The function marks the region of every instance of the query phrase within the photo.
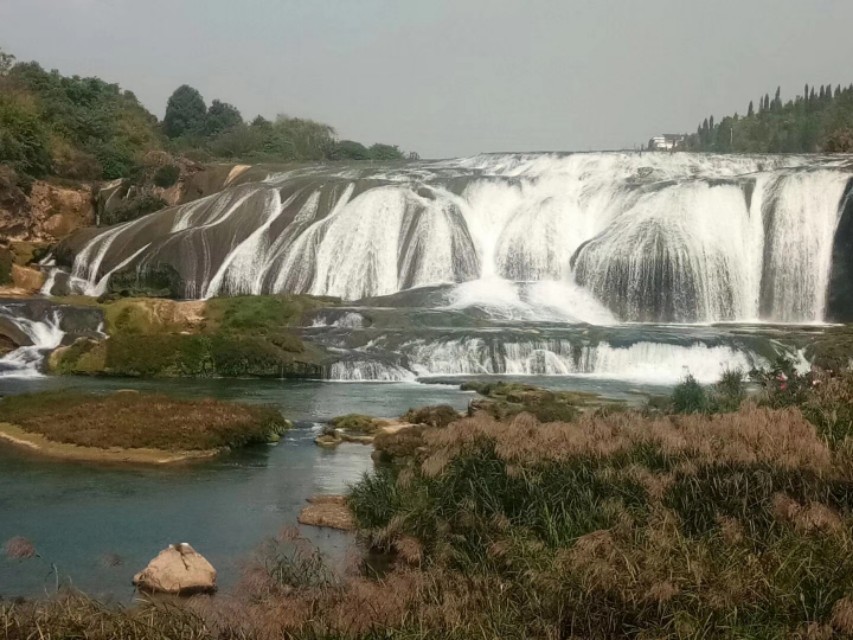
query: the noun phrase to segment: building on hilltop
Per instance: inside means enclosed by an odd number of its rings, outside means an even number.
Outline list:
[[[648,149],[655,151],[669,151],[677,149],[683,146],[686,136],[682,134],[663,134],[654,137],[649,140]]]

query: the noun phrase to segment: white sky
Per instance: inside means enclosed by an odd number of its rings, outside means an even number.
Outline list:
[[[629,148],[660,132],[692,131],[705,115],[745,112],[748,101],[781,85],[786,100],[808,84],[853,83],[853,0],[277,0],[0,0],[0,48],[68,74],[96,75],[134,91],[147,107],[161,116],[168,96],[181,83],[198,87],[209,103],[214,97],[237,105],[246,118],[279,113],[311,117],[334,125],[341,136],[365,142],[386,141],[429,157],[467,155],[485,151],[575,150]]]

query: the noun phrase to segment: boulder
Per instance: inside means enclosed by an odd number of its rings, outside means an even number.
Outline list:
[[[13,285],[18,288],[34,293],[38,293],[44,284],[45,280],[45,276],[43,272],[37,269],[13,264],[11,267],[11,277]]]
[[[186,595],[196,593],[210,593],[216,591],[216,570],[205,558],[186,543],[178,543],[170,546],[159,553],[143,571],[134,576],[133,583],[140,591]]]

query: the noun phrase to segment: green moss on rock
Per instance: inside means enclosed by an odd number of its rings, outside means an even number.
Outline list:
[[[177,270],[171,265],[164,263],[158,263],[138,272],[135,267],[117,271],[109,277],[108,294],[113,296],[128,297],[144,297],[177,299],[183,296],[185,284]]]

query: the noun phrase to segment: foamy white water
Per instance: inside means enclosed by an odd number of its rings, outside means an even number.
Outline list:
[[[88,292],[102,291],[111,273],[128,267],[143,271],[165,263],[179,271],[188,297],[285,292],[302,292],[354,300],[435,285],[460,284],[450,305],[480,307],[499,316],[609,324],[615,321],[697,322],[740,321],[821,322],[825,317],[833,241],[841,210],[841,199],[850,176],[837,159],[799,156],[718,156],[697,154],[601,153],[593,154],[507,154],[391,167],[310,168],[273,176],[262,182],[231,187],[219,194],[102,231],[77,252],[73,274]],[[520,296],[515,283],[540,283]]]
[[[46,354],[60,346],[65,333],[60,326],[61,318],[58,311],[54,312],[50,318],[43,321],[35,321],[15,315],[12,311],[0,306],[0,316],[15,325],[33,344],[21,347],[0,358],[0,377],[38,377],[42,375],[40,368]]]

